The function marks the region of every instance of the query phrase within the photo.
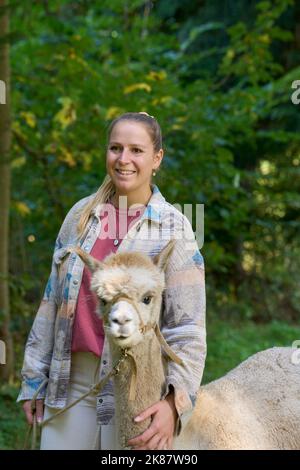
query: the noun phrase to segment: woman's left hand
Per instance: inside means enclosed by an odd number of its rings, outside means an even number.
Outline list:
[[[132,446],[132,450],[157,450],[172,449],[173,438],[177,417],[178,416],[174,402],[174,395],[172,391],[165,399],[158,402],[148,408],[137,417],[135,419],[136,422],[140,422],[152,416],[152,421],[148,429],[140,435],[128,441],[128,445]]]

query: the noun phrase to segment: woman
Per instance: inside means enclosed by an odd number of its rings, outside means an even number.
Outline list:
[[[163,158],[161,131],[157,120],[146,113],[125,113],[112,122],[109,129],[106,161],[107,175],[97,192],[75,204],[67,215],[56,240],[50,277],[45,292],[26,345],[24,363],[22,371],[23,382],[18,401],[25,401],[23,406],[28,422],[32,424],[31,400],[36,390],[41,387],[37,397],[37,418],[41,423],[45,407],[45,418],[51,417],[59,409],[64,407],[87,390],[98,378],[97,364],[100,357],[100,378],[104,377],[111,369],[111,359],[101,320],[95,315],[96,299],[89,289],[90,275],[77,255],[67,256],[69,247],[77,244],[98,259],[104,259],[109,253],[117,251],[140,251],[154,257],[176,233],[176,241],[166,273],[166,289],[164,293],[161,329],[168,343],[183,361],[184,367],[170,362],[167,368],[165,392],[160,401],[141,413],[137,419],[142,420],[152,416],[151,425],[144,433],[128,442],[132,449],[171,449],[173,436],[180,433],[181,428],[193,408],[197,391],[201,380],[206,355],[204,266],[191,226],[186,217],[165,200],[152,179]],[[96,407],[100,429],[100,449],[115,449],[113,382],[109,381],[96,399],[91,395],[44,426],[42,433],[41,449],[92,449],[97,434]],[[126,197],[129,209],[120,207]],[[115,210],[102,210],[108,207]]]

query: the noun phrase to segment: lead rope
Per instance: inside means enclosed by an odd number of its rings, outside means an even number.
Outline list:
[[[122,364],[127,357],[131,358],[133,366],[130,385],[129,398],[131,401],[135,400],[137,385],[137,366],[135,358],[130,350],[124,349],[120,358],[116,366],[114,366],[110,373],[100,381],[90,387],[88,391],[73,402],[45,420],[40,425],[40,429],[61,414],[74,406],[86,397],[92,393],[99,393],[110,379],[110,378],[119,373]],[[48,381],[46,378],[40,385],[33,396],[31,403],[31,407],[33,419],[33,424],[29,426],[25,437],[24,448],[25,450],[28,446],[28,441],[32,430],[32,435],[31,448],[33,451],[36,447],[37,433],[36,402],[37,396],[40,391]],[[173,361],[180,365],[184,364],[181,358],[177,356],[167,343],[160,330],[158,324],[152,325],[144,325],[142,321],[141,332],[144,334],[152,329],[153,329],[161,346],[169,357]],[[93,448],[96,448],[100,433],[100,427],[99,425],[96,434]],[[96,383],[96,376],[99,370],[101,359],[100,357],[94,376],[94,380]]]
[[[153,325],[149,324],[142,327],[140,331],[144,334],[152,329],[153,329],[158,340],[161,346],[164,350],[171,360],[178,364],[183,366],[184,364],[181,358],[179,358],[176,354],[170,347],[167,343],[160,330],[158,324]],[[130,386],[129,395],[129,400],[134,401],[136,397],[137,381],[137,372],[138,370],[136,360],[131,350],[127,350],[127,355],[132,361],[133,366],[132,371]]]
[[[168,355],[170,359],[179,365],[183,366],[185,364],[184,363],[180,357],[175,353],[167,343],[159,328],[158,324],[156,324],[154,328],[155,333],[162,347],[165,351],[167,355]]]
[[[167,343],[164,337],[161,332],[158,323],[153,324],[149,324],[145,325],[137,304],[134,300],[127,297],[123,293],[116,297],[116,301],[124,300],[132,305],[135,309],[137,313],[140,323],[140,330],[142,334],[144,334],[153,328],[159,342],[164,350],[171,360],[172,360],[179,365],[184,365],[183,361],[178,357]]]
[[[97,424],[97,427],[94,442],[92,448],[93,450],[97,450],[99,449],[100,439],[100,424]],[[101,360],[101,356],[100,356],[96,369],[94,376],[94,382],[96,382],[98,377],[99,377],[100,368]],[[96,408],[96,415],[97,413],[97,406]],[[96,420],[97,422],[97,417]]]
[[[92,393],[99,393],[106,384],[113,376],[118,374],[121,366],[124,361],[127,357],[127,350],[122,350],[122,355],[118,362],[108,374],[102,379],[95,384],[91,386],[89,390],[73,402],[58,411],[53,415],[48,418],[41,423],[39,427],[40,429],[51,421],[55,418],[71,408]],[[49,381],[46,378],[40,385],[33,396],[31,402],[31,408],[33,419],[33,425],[28,425],[28,429],[25,438],[23,449],[28,449],[28,441],[32,431],[31,446],[31,450],[36,449],[37,431],[36,406],[36,401],[38,394],[43,387]],[[100,360],[96,370],[94,377],[94,379],[99,368]]]
[[[44,379],[35,392],[31,401],[32,423],[32,425],[28,425],[23,447],[23,450],[28,448],[29,446],[29,441],[31,433],[32,433],[31,441],[31,445],[30,449],[33,450],[36,448],[37,428],[36,406],[36,400],[39,393],[42,388],[47,384],[48,380],[48,378]]]

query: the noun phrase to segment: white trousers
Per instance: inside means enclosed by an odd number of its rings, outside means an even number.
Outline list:
[[[42,428],[41,441],[40,450],[80,450],[107,449],[111,450],[115,449],[115,427],[110,425],[101,427],[97,426],[96,417],[96,396],[91,394],[71,408],[52,420]],[[92,384],[96,383],[99,379],[99,375],[98,366],[99,360],[93,353],[85,352],[72,353],[71,364],[71,372],[68,395],[67,406],[78,398],[88,390]],[[44,420],[56,413],[57,409],[50,408],[45,405],[44,416]]]

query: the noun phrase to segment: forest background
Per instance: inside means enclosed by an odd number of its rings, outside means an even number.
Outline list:
[[[16,404],[25,342],[41,299],[49,273],[55,238],[66,213],[76,201],[97,190],[105,174],[106,130],[112,119],[125,111],[145,111],[157,118],[162,128],[165,153],[163,164],[154,180],[166,198],[173,204],[205,204],[205,235],[202,249],[206,270],[208,353],[203,383],[219,377],[254,352],[276,345],[290,346],[299,339],[300,295],[299,284],[300,132],[300,107],[296,81],[300,79],[300,3],[289,0],[260,1],[252,0],[155,0],[100,0],[44,0],[36,1],[0,0],[0,80],[6,84],[6,104],[0,104],[0,245],[0,338],[6,342],[6,365],[0,365],[0,449],[21,449],[25,430],[25,422],[20,404]]]

